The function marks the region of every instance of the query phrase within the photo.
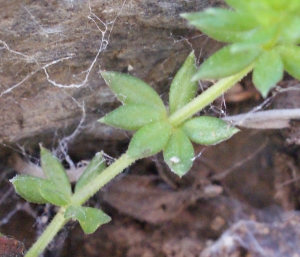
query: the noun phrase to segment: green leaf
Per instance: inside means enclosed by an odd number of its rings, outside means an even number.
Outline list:
[[[184,131],[191,141],[204,145],[213,145],[221,142],[229,138],[240,130],[231,126],[225,122],[220,119],[212,117],[204,116],[193,118],[185,122],[182,126],[182,130]]]
[[[279,41],[280,43],[291,44],[299,44],[300,42],[300,17],[294,16],[289,16],[291,17],[286,17],[284,21],[281,24],[281,35]]]
[[[249,7],[247,3],[248,1],[249,0],[244,1],[246,0],[225,0],[226,3],[230,6],[234,8],[235,10],[244,12],[248,10]]]
[[[273,24],[278,22],[278,20],[281,20],[281,13],[274,10],[273,9],[270,5],[271,4],[266,3],[266,1],[249,1],[249,4],[250,8],[248,8],[248,13],[256,19],[259,24],[265,27],[267,27]]]
[[[252,34],[247,38],[243,41],[231,45],[231,51],[234,52],[241,52],[249,49],[253,49],[259,51],[262,49],[266,48],[270,48],[270,43],[271,45],[274,43],[274,39],[278,33],[278,26],[273,25],[275,26],[270,26],[266,29],[264,28],[260,28],[258,29]]]
[[[141,80],[133,76],[125,74],[115,72],[111,72],[101,71],[101,74],[105,81],[110,87],[112,91],[116,94],[117,98],[124,104],[130,104],[147,105],[158,109],[162,111],[165,109],[164,104],[159,96],[154,89],[147,84]]]
[[[241,13],[224,9],[218,8],[209,8],[204,11],[200,12],[182,14],[181,16],[187,19],[189,23],[195,26],[204,33],[213,38],[219,41],[232,43],[235,42],[242,41],[245,37],[249,37],[254,31],[254,30],[258,25],[254,19],[246,13]]]
[[[267,35],[269,30],[275,28],[277,34],[268,42],[266,50],[274,46],[280,44],[300,44],[300,19],[299,15],[300,11],[300,0],[288,0],[290,1],[281,0],[225,0],[227,4],[236,10],[229,10],[218,8],[209,8],[201,12],[196,13],[184,14],[182,16],[188,19],[190,23],[200,29],[202,32],[215,39],[223,42],[234,43],[242,43],[249,44],[251,40],[259,30],[266,32]]]
[[[154,122],[147,125],[138,130],[133,137],[129,145],[128,151],[128,155],[132,158],[139,158],[148,157],[153,155],[161,151],[166,145],[170,137],[172,130],[172,126],[166,121],[161,121],[157,122]]]
[[[49,202],[41,196],[40,189],[43,184],[46,180],[44,179],[39,178],[27,175],[18,175],[9,181],[13,184],[17,193],[23,198],[27,201],[33,203],[44,204]]]
[[[291,75],[297,79],[300,80],[300,48],[299,46],[289,45],[284,45],[276,48],[279,52],[284,65],[284,69]]]
[[[59,187],[51,181],[47,180],[45,180],[41,185],[39,189],[40,195],[50,203],[51,203],[58,206],[64,206],[70,203],[70,196],[66,195],[65,192],[61,191],[61,188]]]
[[[137,130],[146,124],[164,119],[168,116],[167,115],[166,108],[159,110],[154,107],[148,105],[134,104],[127,104],[122,106],[111,112],[104,117],[98,121],[111,126],[127,130]]]
[[[198,85],[197,81],[193,82],[191,80],[196,71],[195,60],[195,56],[193,51],[188,57],[174,78],[171,85],[170,90],[169,100],[170,114],[174,113],[176,111],[191,101],[195,97]]]
[[[78,180],[75,186],[75,193],[77,192],[90,182],[98,175],[104,170],[105,170],[106,166],[105,159],[104,160],[103,155],[101,152],[97,152],[95,156],[90,162]]]
[[[281,11],[282,10],[283,10],[290,4],[285,0],[267,0],[263,1],[266,2],[272,9]]]
[[[53,156],[51,152],[41,146],[41,162],[42,168],[48,180],[49,180],[54,183],[55,187],[59,188],[60,192],[64,193],[65,194],[65,198],[69,198],[70,197],[72,192],[71,190],[71,186],[67,175],[65,170],[62,165],[57,158]]]
[[[289,11],[294,14],[297,15],[299,14],[300,8],[300,4],[299,0],[290,0],[288,6],[287,11]],[[285,2],[286,4],[286,1]]]
[[[247,50],[241,51],[235,51],[231,50],[236,46],[234,45],[224,47],[218,51],[209,58],[201,65],[199,70],[193,78],[194,80],[199,79],[217,79],[227,77],[235,74],[243,69],[252,63],[256,58],[260,52],[259,48],[252,48]]]
[[[272,51],[265,51],[257,60],[254,67],[253,76],[253,81],[257,89],[259,90],[263,97],[266,97],[271,88],[273,87],[282,79],[283,75],[283,64],[280,55],[274,50],[270,50]]]
[[[94,233],[98,228],[98,227],[111,221],[111,218],[106,214],[102,211],[94,208],[89,207],[75,206],[69,206],[66,211],[64,215],[65,219],[74,219],[79,221],[80,225],[84,232],[84,233],[89,234]]]
[[[176,174],[181,177],[190,169],[193,163],[194,153],[194,149],[192,144],[189,139],[184,132],[180,129],[176,129],[172,134],[168,142],[168,143],[163,152],[165,162],[166,162],[172,171]]]
[[[16,190],[16,192],[26,200],[30,202],[43,204],[46,203],[51,203],[55,205],[61,206],[65,205],[69,203],[70,198],[66,197],[64,193],[61,192],[59,187],[58,187],[52,182],[48,180],[34,177],[27,175],[18,175],[11,180]]]

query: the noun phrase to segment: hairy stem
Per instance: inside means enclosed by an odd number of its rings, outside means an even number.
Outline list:
[[[49,225],[33,246],[32,246],[26,254],[25,257],[36,257],[40,255],[55,236],[59,231],[65,224],[67,221],[64,217],[65,208],[61,206],[61,208]]]
[[[194,115],[196,113],[200,111],[209,104],[211,103],[220,96],[226,91],[233,86],[245,76],[253,69],[253,63],[238,73],[234,75],[220,80],[205,91],[186,105],[174,113],[169,117],[169,121],[172,125],[177,127],[179,125],[187,119]]]
[[[82,188],[72,196],[71,201],[71,202],[76,204],[81,205],[85,202],[105,185],[109,182],[126,168],[132,164],[135,160],[136,159],[130,158],[125,152],[120,158],[107,168],[92,181],[87,185]]]

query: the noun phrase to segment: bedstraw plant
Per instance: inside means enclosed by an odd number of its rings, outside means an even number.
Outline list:
[[[50,203],[61,207],[48,227],[37,241],[27,253],[26,257],[38,256],[47,246],[60,229],[70,220],[78,220],[85,233],[93,233],[99,226],[110,221],[110,217],[100,210],[95,208],[81,206],[93,195],[127,167],[139,159],[151,156],[162,151],[165,161],[172,171],[181,177],[191,168],[194,160],[194,150],[192,142],[204,145],[213,145],[229,138],[239,130],[218,118],[203,116],[194,116],[201,110],[220,96],[253,70],[253,83],[265,98],[271,89],[282,79],[284,70],[296,78],[300,80],[300,49],[298,45],[300,41],[300,0],[225,0],[230,9],[210,8],[200,12],[183,14],[181,15],[204,33],[214,39],[228,44],[211,56],[197,70],[193,51],[188,57],[172,81],[169,94],[169,105],[167,109],[157,93],[148,85],[138,78],[125,74],[115,72],[101,71],[101,75],[123,105],[100,119],[99,122],[125,130],[136,131],[131,140],[127,152],[107,168],[101,153],[96,154],[76,184],[73,192],[65,171],[59,161],[47,150],[41,147],[41,164],[47,179],[42,179],[26,175],[18,175],[11,180],[18,194],[30,202],[43,204]],[[196,97],[198,79],[219,79],[216,83]]]

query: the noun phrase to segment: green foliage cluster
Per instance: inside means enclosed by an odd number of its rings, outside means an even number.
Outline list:
[[[170,88],[169,99],[169,111],[167,110],[158,94],[148,85],[144,82],[130,75],[113,72],[101,72],[102,76],[123,105],[105,116],[99,121],[108,125],[127,130],[137,130],[131,141],[127,152],[130,157],[137,159],[151,156],[163,150],[164,159],[172,171],[180,176],[184,175],[192,166],[194,158],[194,149],[192,143],[193,142],[205,145],[210,145],[218,143],[230,137],[239,130],[232,127],[225,122],[219,119],[211,117],[197,117],[189,119],[179,125],[174,125],[167,118],[187,104],[195,98],[198,84],[197,81],[191,81],[196,71],[195,58],[193,51],[187,58],[185,62],[176,75],[173,80]]]
[[[28,175],[19,175],[13,178],[11,181],[14,186],[17,193],[29,202],[43,204],[50,203],[57,206],[64,206],[66,209],[64,216],[66,220],[72,219],[74,220],[78,220],[84,232],[88,234],[93,233],[99,226],[108,222],[111,220],[109,216],[99,209],[87,207],[83,207],[72,200],[72,191],[70,183],[65,170],[57,158],[52,155],[51,152],[42,147],[41,148],[41,161],[42,167],[47,179],[43,179]],[[92,180],[106,168],[105,162],[101,153],[97,153],[91,161],[75,185],[75,193],[77,192]]]
[[[300,80],[300,48],[298,45],[300,42],[300,1],[296,0],[226,0],[226,3],[233,9],[229,10],[218,8],[209,8],[202,12],[182,14],[190,23],[212,38],[225,43],[231,43],[214,54],[202,64],[201,68],[193,78],[195,79],[217,79],[229,76],[238,72],[254,61],[253,81],[255,85],[264,97],[266,97],[271,88],[282,79],[284,70],[296,78]]]

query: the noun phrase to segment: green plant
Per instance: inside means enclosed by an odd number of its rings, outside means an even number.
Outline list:
[[[215,39],[222,42],[230,43],[230,45],[224,47],[218,51],[202,64],[201,68],[198,73],[194,76],[194,79],[202,79],[204,78],[217,79],[230,76],[240,71],[252,63],[254,64],[253,77],[253,81],[256,87],[265,98],[273,86],[282,79],[284,70],[296,78],[300,80],[300,49],[298,45],[300,42],[300,2],[296,0],[285,1],[281,0],[226,0],[226,2],[234,10],[228,10],[217,8],[210,8],[202,12],[185,14],[181,15],[206,34]]]
[[[225,122],[216,118],[203,116],[192,117],[197,113],[221,95],[246,75],[253,69],[253,80],[256,86],[263,96],[267,95],[270,89],[282,78],[284,69],[296,78],[300,78],[300,51],[298,45],[300,38],[300,19],[298,14],[300,10],[300,2],[296,0],[285,1],[281,0],[226,0],[233,10],[227,10],[215,8],[209,9],[202,12],[181,15],[201,30],[213,38],[231,44],[224,47],[204,62],[196,72],[194,52],[190,54],[176,75],[171,85],[169,99],[169,110],[167,110],[159,96],[152,88],[142,81],[132,76],[113,72],[101,71],[102,76],[123,105],[98,121],[122,129],[136,131],[129,145],[127,152],[106,169],[101,154],[97,154],[93,159],[77,182],[73,193],[65,172],[58,160],[52,156],[50,152],[41,147],[42,167],[48,179],[41,179],[29,176],[21,175],[15,177],[12,182],[19,194],[28,201],[38,203],[51,203],[61,207],[59,211],[43,234],[27,253],[27,257],[39,255],[65,223],[72,219],[78,220],[85,233],[92,233],[101,225],[109,221],[109,217],[99,209],[81,206],[96,192],[127,167],[139,159],[150,156],[162,151],[166,162],[172,171],[181,177],[191,168],[194,157],[194,150],[191,142],[207,145],[215,144],[227,139],[239,131]],[[197,80],[203,78],[221,79],[196,98]]]

